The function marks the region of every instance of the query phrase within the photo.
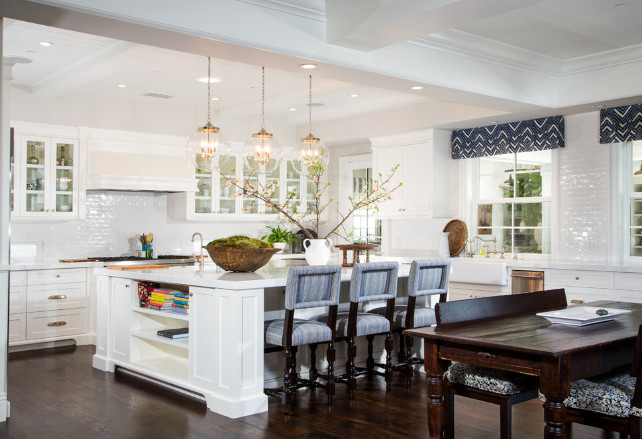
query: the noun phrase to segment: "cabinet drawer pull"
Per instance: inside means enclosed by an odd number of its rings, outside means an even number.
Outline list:
[[[50,327],[63,326],[67,324],[67,322],[65,321],[54,321],[56,322],[51,322],[46,325]]]
[[[574,299],[570,301],[570,303],[575,304],[580,304],[584,303],[584,301],[579,299]]]
[[[65,295],[51,295],[53,296],[49,296],[48,299],[53,300],[65,299],[68,297]]]
[[[486,352],[479,352],[478,351],[477,356],[481,358],[491,359],[495,359],[497,357],[494,354]]]

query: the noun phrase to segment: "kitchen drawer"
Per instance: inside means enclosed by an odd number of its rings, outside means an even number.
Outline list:
[[[29,285],[42,285],[76,282],[86,282],[86,269],[82,268],[76,268],[74,269],[37,270],[31,270],[28,272],[27,283]]]
[[[21,286],[10,286],[9,295],[9,311],[10,315],[14,314],[25,313],[26,311],[26,306],[27,288],[26,284]]]
[[[614,272],[592,271],[570,270],[545,270],[545,288],[550,289],[558,287],[579,287],[598,288],[613,289],[614,285]]]
[[[21,313],[9,316],[8,335],[8,339],[9,343],[23,341],[26,339],[26,313]]]
[[[33,312],[55,310],[77,308],[86,307],[87,298],[86,297],[86,283],[66,283],[68,284],[38,285],[31,285],[27,287],[27,312]]]
[[[25,271],[10,271],[9,277],[10,279],[10,287],[17,286],[27,285],[27,272]]]
[[[638,290],[637,291],[627,290],[615,290],[615,300],[619,302],[642,303],[642,291]]]
[[[619,290],[640,291],[642,284],[642,273],[615,273],[615,289]]]
[[[43,312],[27,313],[26,338],[31,340],[68,335],[80,334],[86,332],[86,308],[57,311],[47,311]]]

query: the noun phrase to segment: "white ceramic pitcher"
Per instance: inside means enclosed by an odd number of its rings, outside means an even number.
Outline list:
[[[305,249],[305,258],[309,265],[325,265],[329,260],[331,255],[332,241],[328,238],[324,239],[306,239],[302,242]]]

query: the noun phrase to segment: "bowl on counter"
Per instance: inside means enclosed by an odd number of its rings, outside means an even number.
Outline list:
[[[216,265],[227,271],[244,272],[254,272],[269,262],[272,256],[281,249],[275,248],[239,248],[208,245],[202,247],[206,249],[212,260]]]

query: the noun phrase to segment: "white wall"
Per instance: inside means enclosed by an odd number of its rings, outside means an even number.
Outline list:
[[[13,221],[11,228],[11,244],[22,243],[39,243],[43,249],[41,261],[55,261],[61,258],[82,258],[92,256],[107,256],[134,255],[134,251],[141,248],[137,237],[144,233],[154,232],[153,248],[160,254],[192,254],[191,236],[195,232],[201,232],[206,243],[214,239],[239,234],[260,237],[265,231],[266,222],[230,221],[191,222],[174,220],[168,216],[168,198],[175,195],[141,192],[87,192],[86,218],[81,220],[57,221]]]

